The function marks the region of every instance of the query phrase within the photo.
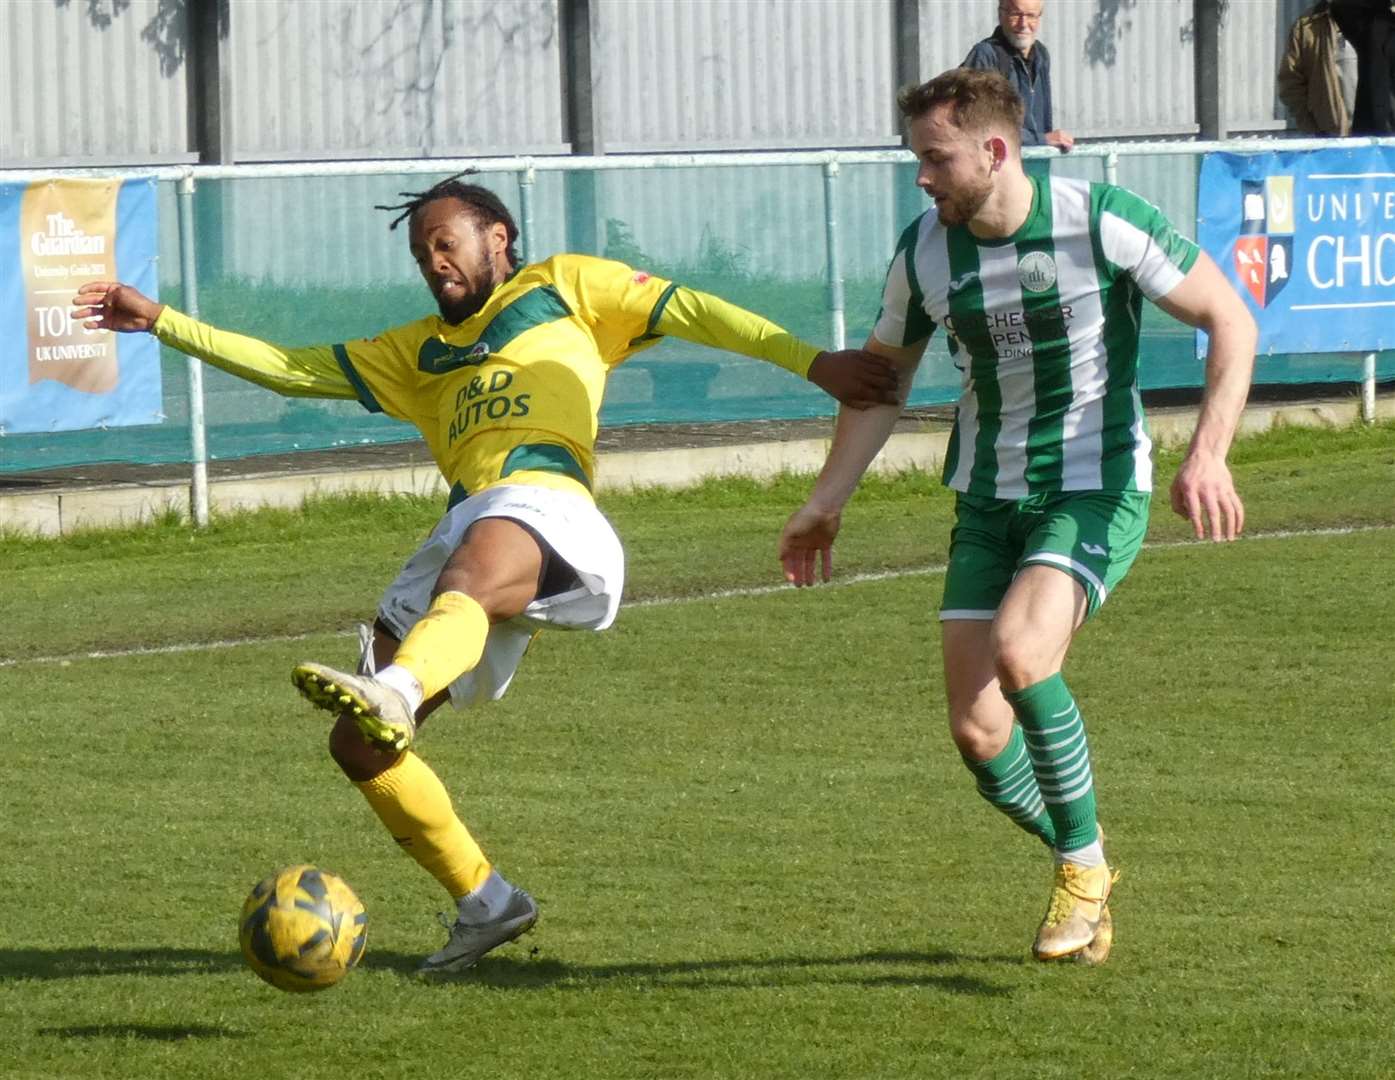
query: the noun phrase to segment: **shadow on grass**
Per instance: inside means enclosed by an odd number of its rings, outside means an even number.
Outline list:
[[[800,985],[923,986],[947,993],[993,997],[1010,996],[1010,990],[969,973],[943,971],[950,966],[1024,966],[1025,958],[1015,955],[970,956],[946,951],[874,951],[845,956],[796,956],[714,960],[583,965],[543,957],[535,946],[527,955],[514,950],[492,955],[467,972],[423,979],[423,985],[473,984],[516,989],[591,989],[608,982],[640,984],[657,988],[710,989],[796,986]],[[118,975],[175,976],[224,973],[243,970],[240,953],[185,949],[109,949],[92,947],[75,949],[0,949],[0,981],[72,979]],[[116,1024],[103,1026],[46,1029],[46,1033],[71,1037],[125,1037],[174,1039],[235,1034],[218,1028],[149,1027]],[[370,950],[361,967],[415,976],[421,955]]]
[[[127,1023],[111,1023],[107,1024],[39,1028],[37,1034],[72,1039],[131,1039],[160,1042],[177,1042],[194,1039],[217,1038],[243,1038],[247,1033],[221,1027],[205,1025],[154,1025]]]
[[[243,967],[242,957],[237,951],[218,952],[194,949],[148,948],[46,948],[0,949],[0,982],[23,979],[60,979],[133,974],[163,976],[229,972]]]
[[[970,974],[936,971],[950,965],[1025,965],[1025,960],[1017,955],[969,956],[944,951],[928,952],[877,951],[845,956],[800,956],[692,961],[582,965],[541,957],[536,946],[525,959],[516,952],[492,955],[467,972],[423,978],[424,985],[478,984],[499,988],[532,989],[593,989],[607,981],[626,982],[667,989],[712,989],[797,986],[801,985],[920,986],[955,994],[995,997],[1010,997],[1011,990]],[[363,967],[414,975],[419,957],[380,951],[364,957]]]

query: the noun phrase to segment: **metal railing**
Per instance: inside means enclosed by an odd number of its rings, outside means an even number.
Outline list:
[[[842,272],[842,240],[836,211],[838,178],[843,165],[914,163],[915,157],[906,149],[877,150],[792,151],[496,158],[434,159],[226,165],[186,165],[123,169],[0,170],[0,184],[27,183],[63,178],[172,181],[177,185],[180,265],[184,311],[196,318],[199,313],[192,201],[198,181],[210,180],[439,174],[465,171],[515,174],[518,182],[522,255],[525,262],[534,261],[533,194],[538,172],[592,172],[665,168],[726,168],[812,165],[822,169],[825,236],[825,266],[830,339],[838,350],[846,346],[846,319]],[[1108,142],[1077,144],[1067,156],[1072,160],[1099,159],[1103,181],[1116,184],[1121,157],[1198,156],[1213,152],[1254,153],[1395,146],[1395,138],[1312,139],[1306,138],[1248,138],[1219,141]],[[192,477],[191,504],[195,523],[201,526],[208,521],[207,455],[201,361],[188,358]],[[1362,418],[1371,423],[1375,418],[1376,353],[1361,355]],[[1059,160],[1066,155],[1047,147],[1024,148],[1027,160]]]

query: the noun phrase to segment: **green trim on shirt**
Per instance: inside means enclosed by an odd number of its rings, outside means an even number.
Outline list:
[[[333,344],[332,349],[341,370],[352,386],[361,405],[370,413],[384,413],[383,408],[354,367],[344,344]]]
[[[632,347],[665,336],[656,330],[657,324],[670,300],[680,286],[676,283],[670,283],[655,302],[648,319],[645,333],[629,342]]]
[[[574,456],[565,448],[556,444],[535,443],[519,445],[508,453],[500,470],[501,479],[514,472],[526,470],[557,473],[571,478],[590,490],[592,482]]]
[[[500,310],[480,333],[474,342],[468,345],[453,344],[433,336],[423,341],[418,350],[417,367],[423,373],[435,375],[446,374],[467,366],[483,364],[492,354],[500,352],[520,335],[542,324],[569,317],[574,313],[559,292],[551,286],[541,286],[526,292]]]
[[[548,472],[566,476],[578,482],[588,490],[592,488],[591,481],[575,458],[566,448],[553,444],[534,443],[517,446],[507,455],[501,469],[500,480],[515,472],[525,471]],[[457,481],[451,488],[448,496],[447,510],[451,509],[468,498],[471,494]]]

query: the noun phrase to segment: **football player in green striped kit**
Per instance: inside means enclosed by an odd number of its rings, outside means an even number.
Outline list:
[[[944,468],[944,482],[958,493],[940,618],[951,735],[983,798],[1054,851],[1055,881],[1032,951],[1040,959],[1105,960],[1114,928],[1107,904],[1114,876],[1103,851],[1086,730],[1061,670],[1074,635],[1124,577],[1144,540],[1152,482],[1151,453],[1137,382],[1142,297],[1210,336],[1198,426],[1171,492],[1172,508],[1191,522],[1197,537],[1232,541],[1243,527],[1244,511],[1225,460],[1248,392],[1257,336],[1254,320],[1216,265],[1147,201],[1118,186],[1025,174],[1020,151],[1021,102],[1000,73],[958,69],[903,92],[899,102],[920,167],[916,182],[935,204],[903,233],[888,272],[881,311],[867,348],[898,366],[903,397],[934,328],[943,327],[964,383]],[[797,586],[827,578],[842,508],[893,427],[900,409],[885,405],[864,411],[840,410],[831,452],[807,502],[789,518],[779,545],[785,576]]]

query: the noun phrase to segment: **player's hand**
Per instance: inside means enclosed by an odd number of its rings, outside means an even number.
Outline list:
[[[127,332],[150,331],[165,306],[151,300],[133,287],[116,282],[96,281],[82,285],[73,300],[73,318],[83,321],[88,329]]]
[[[823,351],[815,358],[808,372],[808,379],[843,404],[856,409],[863,409],[876,405],[895,405],[900,403],[898,372],[886,359],[860,349],[848,349],[835,352]]]
[[[1244,508],[1224,459],[1211,454],[1191,452],[1184,460],[1171,486],[1171,504],[1174,511],[1191,522],[1197,539],[1205,539],[1208,530],[1212,540],[1234,540],[1243,530]]]
[[[830,581],[832,573],[832,546],[840,525],[841,512],[817,508],[810,504],[806,504],[790,516],[781,534],[779,545],[779,557],[783,567],[785,579],[798,587],[815,584],[815,561],[821,561],[822,581]]]
[[[1073,148],[1075,140],[1071,134],[1063,130],[1057,130],[1049,131],[1044,137],[1046,144],[1057,148],[1064,153],[1068,152]]]

